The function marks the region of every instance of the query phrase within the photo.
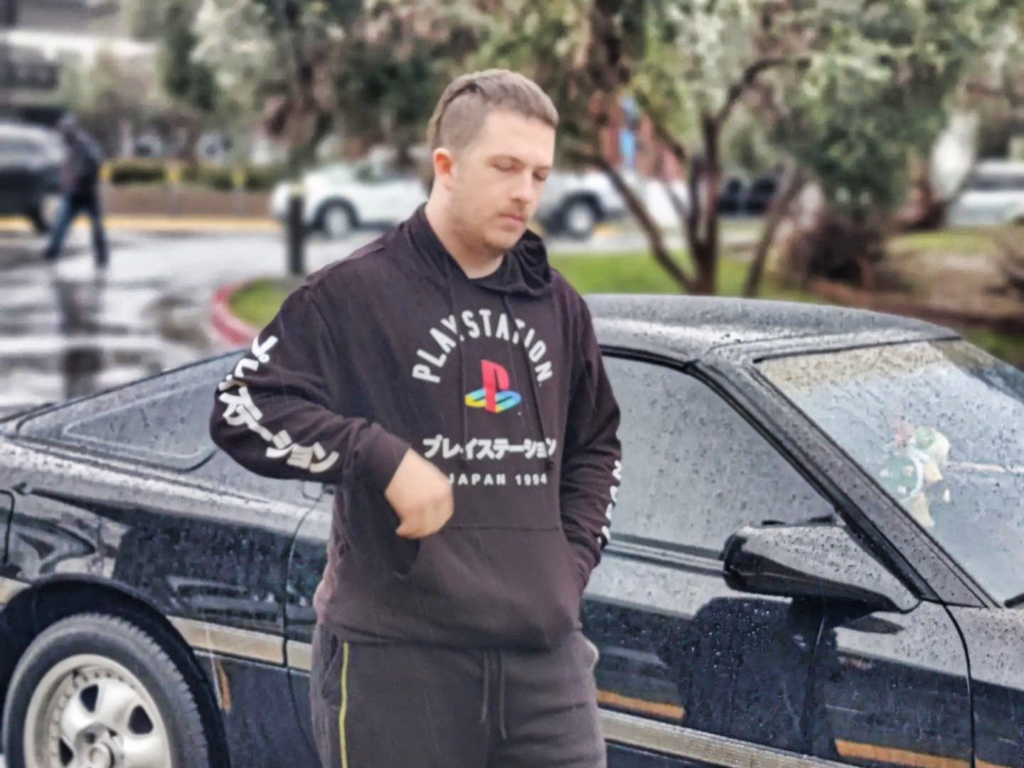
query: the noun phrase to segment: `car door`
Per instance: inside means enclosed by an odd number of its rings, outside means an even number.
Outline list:
[[[700,765],[758,765],[773,755],[773,765],[798,765],[797,753],[831,762],[861,765],[966,765],[972,751],[966,658],[956,628],[943,605],[921,602],[908,614],[875,612],[853,601],[743,594],[725,585],[719,554],[729,535],[745,525],[820,520],[842,524],[832,505],[724,396],[700,379],[655,363],[609,358],[607,367],[623,411],[623,481],[612,529],[614,539],[587,590],[585,630],[602,652],[596,672],[614,766],[661,766],[667,754]]]
[[[327,562],[327,548],[330,534],[335,488],[325,485],[317,502],[310,510],[299,527],[290,553],[286,591],[286,653],[293,699],[303,729],[304,745],[310,754],[316,754],[310,705],[310,682],[312,639],[317,618],[313,603],[314,595]]]
[[[33,155],[39,151],[33,143],[26,139],[11,137],[0,137],[0,213],[19,213],[27,211],[37,195],[36,175],[33,169]]]
[[[820,602],[743,594],[726,586],[719,556],[729,536],[745,524],[771,520],[790,522],[831,517],[832,507],[731,405],[701,380],[667,365],[610,357],[605,363],[622,410],[623,478],[612,527],[612,540],[586,591],[584,630],[601,652],[596,672],[611,766],[714,765],[755,765],[775,754],[779,765],[795,764],[799,753],[830,754],[831,737],[814,716],[812,667],[822,615]]]

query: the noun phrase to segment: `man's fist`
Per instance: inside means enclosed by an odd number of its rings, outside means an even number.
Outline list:
[[[442,528],[452,516],[454,504],[452,487],[442,472],[429,461],[410,449],[404,457],[385,491],[385,497],[400,519],[401,523],[395,534],[404,538],[419,539],[432,535]]]

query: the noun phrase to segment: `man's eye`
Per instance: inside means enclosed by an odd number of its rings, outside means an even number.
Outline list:
[[[548,178],[547,174],[535,174],[534,176],[538,181],[545,182]]]

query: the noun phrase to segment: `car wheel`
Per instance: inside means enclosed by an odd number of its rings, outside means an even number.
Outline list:
[[[341,202],[328,202],[321,210],[319,218],[320,228],[329,239],[342,239],[350,235],[355,226],[355,218],[351,207]]]
[[[593,234],[599,220],[599,213],[595,205],[588,200],[578,199],[568,203],[562,212],[562,230],[570,237],[577,239],[589,239]]]
[[[59,621],[45,630],[32,642],[17,665],[8,692],[3,721],[2,744],[8,768],[41,768],[45,766],[92,766],[135,768],[209,768],[209,751],[197,700],[186,678],[152,635],[125,619],[101,614],[84,614]]]

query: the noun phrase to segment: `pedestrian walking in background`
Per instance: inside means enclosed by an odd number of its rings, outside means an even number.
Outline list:
[[[58,258],[70,227],[79,214],[84,213],[90,217],[92,228],[92,241],[94,260],[98,269],[104,270],[108,263],[108,248],[103,223],[102,209],[99,189],[100,153],[94,141],[79,125],[73,115],[66,115],[59,123],[58,128],[65,145],[65,155],[61,173],[62,202],[59,214],[44,255],[45,259],[52,262]]]

